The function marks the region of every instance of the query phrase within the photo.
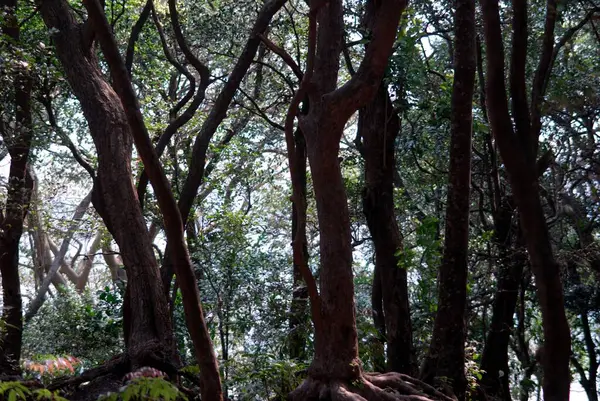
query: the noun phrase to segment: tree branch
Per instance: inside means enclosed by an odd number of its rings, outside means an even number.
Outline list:
[[[299,80],[302,80],[303,74],[299,66],[287,52],[281,47],[277,45],[270,40],[263,34],[259,34],[258,36],[265,45],[272,51],[276,54],[280,56],[284,62],[288,65]]]
[[[182,221],[168,181],[149,137],[137,99],[114,37],[98,0],[84,0],[84,4],[88,11],[88,16],[96,31],[98,40],[110,69],[116,89],[124,109],[136,147],[155,191],[164,222],[167,239],[171,245],[172,257],[182,293],[186,321],[194,346],[196,359],[200,367],[201,391],[202,398],[208,401],[222,401],[222,388],[216,358],[204,317],[195,277],[185,242]]]

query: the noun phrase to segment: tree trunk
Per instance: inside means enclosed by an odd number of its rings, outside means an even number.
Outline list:
[[[326,327],[316,332],[315,339],[315,356],[310,368],[310,375],[314,377],[326,377],[331,380],[354,380],[360,376],[360,363],[358,359],[358,346],[357,339],[352,266],[352,253],[349,215],[345,190],[338,159],[339,140],[314,141],[312,135],[307,138],[307,147],[316,200],[320,232],[320,286],[322,303],[321,314]],[[327,113],[322,113],[327,118],[319,118],[317,122],[320,132],[333,132],[337,128],[340,138],[343,125],[329,120]]]
[[[5,213],[0,224],[0,277],[2,281],[3,298],[2,323],[0,330],[0,374],[14,375],[20,372],[20,360],[22,341],[22,303],[19,273],[19,244],[30,199],[33,182],[27,166],[32,137],[31,102],[32,81],[25,67],[15,67],[13,73],[14,119],[14,130],[0,121],[0,133],[11,157]],[[1,26],[3,34],[9,38],[8,43],[19,44],[19,27],[16,15],[17,0],[0,0],[0,6],[5,12],[4,20]]]
[[[360,111],[359,126],[359,133],[363,140],[362,151],[365,162],[365,187],[363,191],[363,209],[375,248],[375,271],[374,278],[379,282],[372,284],[375,289],[381,288],[382,309],[383,316],[374,307],[375,321],[383,320],[385,327],[384,335],[387,343],[387,370],[409,374],[414,373],[415,367],[412,346],[412,331],[409,306],[406,270],[398,266],[398,258],[396,254],[402,247],[402,237],[399,230],[394,211],[393,182],[395,167],[394,147],[400,128],[400,120],[389,98],[386,85],[381,84],[374,100]],[[378,293],[374,290],[373,297]]]
[[[449,178],[446,215],[444,252],[438,275],[439,285],[438,306],[431,343],[422,371],[422,378],[427,382],[432,382],[435,377],[445,377],[450,380],[455,395],[461,400],[465,398],[466,380],[464,372],[466,331],[465,326],[466,291],[467,281],[470,201],[471,165],[472,110],[476,64],[475,29],[475,0],[458,0],[456,4],[455,23],[454,83],[452,97],[450,159]]]
[[[502,157],[516,202],[532,268],[534,274],[543,323],[544,342],[543,375],[544,400],[567,400],[569,396],[570,378],[569,366],[570,354],[570,332],[565,313],[563,289],[560,277],[560,269],[554,257],[549,234],[541,202],[535,161],[539,130],[522,128],[514,132],[508,107],[504,69],[504,55],[498,1],[494,0],[482,0],[482,11],[484,19],[485,39],[487,50],[487,101],[490,124]],[[511,72],[524,74],[525,68],[512,67]],[[553,11],[549,0],[548,16],[556,12],[555,5]],[[534,92],[538,93],[537,101],[541,101],[540,88],[534,88]],[[525,79],[517,77],[513,80],[525,85]],[[539,113],[531,125],[538,127]],[[510,97],[515,98],[522,92],[512,92]],[[540,107],[538,103],[532,105],[533,111]],[[545,32],[545,41],[552,32]],[[515,39],[515,43],[524,39],[520,37]],[[520,109],[521,113],[530,111]]]
[[[308,307],[308,291],[301,274],[301,269],[298,263],[294,262],[293,267],[293,289],[290,314],[289,326],[290,330],[289,341],[289,354],[290,358],[297,359],[301,361],[305,361],[307,354],[306,350],[309,325]],[[306,171],[307,167],[306,148],[305,140],[302,131],[298,129],[295,133],[294,138],[299,157],[295,161],[297,164],[296,169],[297,179],[300,184],[300,190],[303,202],[293,202],[292,207],[292,241],[300,240],[302,243],[300,260],[297,256],[292,259],[295,261],[299,260],[308,261],[308,249],[306,241],[306,219],[300,218],[300,214],[305,215],[306,211],[307,182]],[[297,238],[298,235],[303,235],[305,238]],[[305,209],[298,212],[297,207]],[[293,252],[297,252],[297,248],[293,248]]]
[[[311,105],[307,116],[299,116],[299,124],[305,136],[315,195],[320,234],[320,295],[317,290],[315,280],[307,266],[302,266],[302,273],[308,287],[312,317],[315,328],[315,355],[308,372],[308,378],[290,395],[289,400],[337,399],[342,400],[401,400],[402,394],[421,395],[446,398],[429,386],[422,392],[415,389],[423,383],[398,373],[375,375],[364,374],[358,356],[358,349],[355,310],[349,211],[338,155],[340,140],[346,123],[352,114],[372,100],[381,84],[381,80],[396,35],[399,18],[406,4],[402,1],[369,1],[366,5],[366,26],[373,34],[357,73],[345,84],[337,89],[339,61],[342,46],[343,20],[342,0],[325,2],[312,2],[309,16],[307,70],[288,110],[285,125],[286,138],[295,200],[300,202],[299,185],[294,175],[296,153],[293,138],[293,124],[301,101],[307,94]]]
[[[141,112],[140,106],[114,36],[101,4],[99,0],[84,0],[84,4],[88,12],[88,16],[99,42],[113,78],[115,88],[125,112],[131,135],[135,142],[136,148],[144,164],[144,168],[152,185],[162,214],[166,237],[171,245],[171,255],[182,295],[186,324],[193,342],[195,355],[200,369],[200,388],[203,401],[223,401],[223,395],[217,360],[205,320],[195,276],[185,241],[183,220],[180,214],[168,180],[152,143]],[[167,319],[170,323],[170,317],[167,306]],[[205,67],[199,62],[199,70]],[[160,283],[156,283],[158,288],[161,288]],[[170,345],[175,347],[174,340]],[[149,232],[148,239],[151,244]],[[170,1],[170,6],[175,4]]]
[[[162,292],[158,266],[154,256],[150,239],[131,178],[131,156],[132,146],[131,135],[120,99],[103,77],[90,42],[88,24],[77,23],[67,3],[62,0],[49,0],[41,3],[40,11],[47,27],[57,29],[52,36],[58,56],[64,69],[68,81],[75,95],[79,100],[97,150],[98,158],[98,167],[93,193],[93,204],[119,246],[128,275],[124,324],[126,346],[134,368],[141,365],[161,363],[177,364],[178,359],[166,300]],[[172,371],[172,367],[162,367]]]
[[[510,233],[514,208],[506,202],[496,212],[495,231],[495,238],[499,249],[500,259],[497,276],[497,289],[492,308],[492,319],[482,355],[481,368],[484,372],[480,383],[487,397],[499,398],[505,401],[510,401],[511,397],[509,385],[510,376],[508,354],[509,342],[513,326],[515,310],[518,298],[518,292],[522,277],[524,267],[526,263],[525,255],[517,240],[511,240]]]
[[[375,349],[372,351],[373,367],[374,371],[379,372],[384,372],[386,369],[386,362],[385,349],[386,335],[385,316],[384,316],[382,287],[383,283],[381,277],[381,271],[376,264],[374,269],[373,276],[371,297],[372,315],[375,329],[377,330],[377,336],[373,340]]]

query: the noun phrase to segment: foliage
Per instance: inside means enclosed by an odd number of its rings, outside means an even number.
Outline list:
[[[236,360],[231,362],[231,369],[232,373],[228,384],[235,390],[236,398],[241,401],[248,401],[257,399],[285,399],[288,393],[299,385],[305,377],[308,366],[304,363],[292,360],[279,358],[275,355],[269,354],[258,354],[242,354]]]
[[[188,397],[184,394],[175,386],[171,383],[161,378],[142,377],[138,377],[125,386],[117,393],[111,393],[98,398],[102,401],[140,401],[144,400],[153,401],[187,401]]]
[[[478,394],[479,382],[483,376],[483,372],[480,367],[480,355],[476,352],[479,347],[475,342],[465,347],[465,374],[467,381],[467,400],[473,400],[478,399]],[[501,374],[505,374],[508,372],[504,372]]]
[[[22,364],[25,378],[32,377],[37,379],[41,379],[45,383],[50,381],[57,377],[79,373],[82,371],[83,364],[79,359],[71,356],[38,355],[34,360],[25,360]]]
[[[39,312],[26,327],[24,331],[24,356],[39,359],[39,355],[73,355],[94,364],[101,362],[111,357],[122,349],[122,330],[121,326],[122,316],[121,311],[122,297],[119,292],[107,287],[103,290],[98,292],[94,296],[89,293],[78,294],[71,290],[67,290],[64,294],[45,303]]]
[[[59,395],[58,391],[51,392],[50,390],[44,389],[37,389],[31,390],[20,382],[8,381],[6,382],[0,382],[0,400],[5,401],[26,401],[30,400],[41,401],[69,401]]]

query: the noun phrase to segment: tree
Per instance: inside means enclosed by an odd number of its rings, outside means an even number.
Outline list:
[[[400,16],[406,4],[400,1],[367,2],[366,24],[372,35],[363,60],[357,72],[346,84],[337,89],[339,59],[343,44],[343,10],[341,1],[311,3],[309,17],[308,55],[305,72],[299,89],[292,100],[286,119],[285,128],[295,204],[302,203],[300,184],[297,179],[295,158],[303,156],[296,152],[292,130],[300,102],[307,96],[311,106],[306,116],[299,116],[299,124],[305,136],[307,153],[313,181],[320,231],[320,255],[319,294],[315,280],[306,264],[301,267],[308,289],[315,332],[315,355],[308,372],[308,379],[289,396],[293,400],[313,399],[325,394],[332,398],[343,397],[347,399],[377,399],[384,393],[377,385],[389,385],[398,388],[408,387],[400,377],[367,376],[363,372],[359,361],[355,315],[350,226],[347,201],[338,158],[339,146],[345,124],[351,115],[373,98],[379,87],[395,37]],[[301,237],[297,236],[294,245],[301,251]]]
[[[403,249],[402,237],[397,224],[394,208],[393,183],[395,168],[395,141],[400,129],[400,119],[387,93],[387,86],[382,84],[372,102],[360,110],[358,132],[362,139],[359,148],[365,160],[365,187],[363,193],[363,209],[375,248],[375,262],[372,295],[373,312],[375,325],[387,344],[387,370],[408,374],[414,373],[415,367],[407,283],[407,270],[399,265],[399,253]]]
[[[71,86],[81,103],[99,154],[99,164],[93,192],[93,204],[102,216],[121,249],[128,274],[126,300],[130,302],[125,311],[125,340],[131,364],[136,367],[154,363],[160,367],[178,364],[178,359],[166,300],[162,292],[157,262],[153,254],[150,240],[130,177],[131,137],[135,139],[159,198],[168,236],[174,243],[173,256],[178,265],[178,271],[185,283],[186,312],[202,372],[203,391],[206,399],[221,400],[222,394],[214,352],[205,326],[197,288],[191,278],[193,274],[183,239],[183,226],[172,195],[144,127],[136,100],[123,65],[105,20],[97,3],[86,3],[92,22],[78,23],[65,1],[55,1],[42,3],[41,11],[47,26],[58,30],[54,37],[56,48]],[[84,32],[96,32],[112,69],[119,97],[103,78],[91,49],[93,42]]]
[[[455,394],[461,400],[465,398],[466,382],[464,370],[465,358],[465,314],[467,290],[471,170],[472,107],[476,66],[475,29],[475,4],[473,0],[465,0],[456,2],[455,20],[454,65],[454,78],[452,95],[450,161],[443,257],[438,276],[439,284],[438,306],[430,348],[422,368],[421,377],[428,382],[433,382],[433,377],[445,377],[449,379]]]
[[[556,3],[551,0],[547,2],[546,18],[541,55],[532,86],[531,105],[527,101],[526,89],[527,21],[527,1],[520,1],[514,4],[510,80],[510,93],[515,124],[514,129],[508,107],[504,68],[504,50],[502,40],[498,4],[496,0],[486,0],[481,2],[484,21],[487,64],[486,88],[487,108],[491,127],[504,163],[519,212],[520,219],[535,280],[543,319],[544,335],[544,350],[541,362],[544,370],[543,384],[545,400],[567,400],[569,395],[570,332],[564,309],[564,299],[559,268],[554,256],[538,189],[536,162],[541,124],[541,105],[548,83],[554,46],[554,30],[557,16]]]
[[[14,106],[14,110],[3,110],[4,106],[0,106],[0,134],[11,158],[8,182],[8,191],[4,212],[0,214],[0,275],[2,279],[3,300],[2,317],[2,327],[0,327],[0,348],[2,352],[0,359],[0,374],[16,374],[20,372],[19,360],[21,354],[23,321],[22,320],[22,304],[19,271],[19,245],[30,200],[33,181],[28,169],[28,164],[32,138],[31,96],[33,82],[26,61],[18,56],[17,46],[20,42],[19,22],[16,16],[17,0],[3,0],[0,5],[5,14],[1,25],[2,35],[0,46],[9,48],[6,53],[10,58],[11,66],[8,70],[9,79],[12,83],[8,105]],[[0,80],[4,80],[3,73],[0,73]]]

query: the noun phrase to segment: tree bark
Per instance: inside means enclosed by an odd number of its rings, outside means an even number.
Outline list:
[[[527,141],[522,141],[514,132],[507,104],[504,68],[504,54],[498,4],[498,0],[481,0],[487,53],[487,95],[488,113],[492,131],[496,139],[519,211],[520,219],[535,279],[540,307],[542,314],[544,338],[543,387],[545,400],[567,400],[569,396],[570,379],[569,366],[571,344],[569,326],[565,315],[563,290],[560,278],[560,270],[554,256],[538,189],[538,182],[534,155],[536,155],[538,130],[529,129]],[[536,128],[540,117],[537,113],[531,125]],[[523,146],[524,143],[532,144],[535,137],[535,146]],[[538,94],[534,101],[541,101]],[[533,109],[540,106],[534,102]],[[553,0],[549,0],[549,8]],[[539,89],[533,89],[537,94]]]
[[[151,242],[132,181],[131,162],[132,141],[127,119],[119,98],[113,89],[104,79],[92,47],[90,26],[86,23],[78,23],[66,0],[47,0],[40,3],[40,11],[46,25],[55,31],[52,35],[58,57],[64,69],[66,77],[75,95],[79,100],[97,150],[98,158],[98,168],[93,191],[92,201],[120,248],[129,278],[127,287],[124,324],[127,351],[133,366],[152,365],[173,372],[173,364],[179,363],[166,300],[162,292],[158,267],[153,252]],[[156,366],[166,362],[167,366]]]
[[[432,382],[435,377],[447,377],[450,381],[455,395],[461,400],[465,398],[466,380],[464,371],[466,331],[465,324],[469,229],[471,169],[472,111],[476,65],[475,26],[475,0],[458,0],[456,4],[455,25],[454,82],[451,103],[451,134],[449,179],[447,200],[444,249],[441,265],[438,274],[439,285],[438,304],[431,343],[422,370],[422,378],[427,382]]]
[[[307,161],[305,140],[302,131],[298,129],[295,133],[294,138],[296,149],[298,156],[295,161],[297,165],[295,171],[297,175],[296,179],[300,184],[300,194],[302,202],[292,202],[292,242],[297,241],[302,241],[302,248],[293,247],[293,252],[301,252],[303,255],[296,255],[293,259],[293,289],[290,314],[289,326],[290,330],[289,341],[289,357],[303,361],[307,356],[307,339],[309,326],[308,305],[308,291],[305,283],[302,277],[301,268],[297,262],[298,260],[307,261],[309,256],[306,235],[306,219],[300,217],[306,215],[307,177]],[[298,234],[305,238],[297,238]],[[304,208],[299,212],[298,208]]]
[[[359,133],[363,140],[361,152],[365,161],[365,187],[363,191],[363,209],[375,248],[375,269],[373,298],[377,295],[377,289],[381,289],[382,312],[374,308],[376,325],[387,343],[387,370],[408,374],[415,373],[415,364],[412,346],[412,331],[409,306],[406,270],[398,266],[397,252],[402,248],[402,238],[396,219],[394,210],[393,179],[395,168],[395,141],[400,129],[400,120],[389,98],[386,85],[381,84],[373,102],[360,110],[359,125]]]
[[[184,236],[184,225],[168,181],[151,141],[127,70],[119,52],[117,44],[100,3],[98,0],[84,0],[85,7],[109,67],[130,128],[129,131],[135,142],[137,150],[144,164],[144,168],[154,189],[163,218],[166,235],[171,245],[171,256],[179,282],[187,326],[194,346],[196,359],[200,368],[200,384],[202,399],[209,401],[221,401],[224,397],[215,353],[204,317],[199,293]],[[136,277],[129,277],[129,283]],[[168,298],[157,296],[165,301]],[[155,284],[160,286],[160,281]]]
[[[526,262],[524,250],[519,246],[520,242],[519,238],[515,238],[511,235],[512,227],[512,219],[514,215],[514,208],[508,201],[504,201],[495,214],[495,238],[499,253],[499,261],[497,279],[497,288],[492,308],[492,319],[482,355],[481,367],[483,374],[480,384],[487,397],[499,398],[505,401],[511,401],[509,382],[510,375],[508,353],[509,342],[513,327],[515,309],[517,304],[519,287],[522,279],[523,271]],[[516,236],[520,235],[518,228]]]
[[[13,71],[14,121],[14,129],[5,126],[3,122],[0,122],[0,133],[11,157],[5,213],[0,213],[0,276],[2,280],[3,300],[2,319],[3,325],[0,329],[0,374],[14,375],[20,373],[20,359],[22,343],[22,303],[19,273],[19,245],[30,200],[33,181],[28,171],[28,161],[32,138],[32,127],[31,104],[32,81],[26,66],[19,66]],[[8,42],[18,44],[20,39],[19,27],[16,15],[17,0],[0,0],[0,7],[5,13],[3,22],[1,26],[2,34],[9,38]],[[11,52],[11,57],[18,57],[17,53]]]
[[[344,127],[350,116],[373,99],[380,85],[396,34],[399,18],[407,3],[393,0],[367,3],[366,12],[367,29],[372,31],[371,41],[367,47],[365,56],[356,74],[344,85],[337,88],[339,62],[343,41],[343,14],[342,1],[331,1],[324,2],[311,2],[309,16],[308,53],[305,72],[300,87],[291,102],[286,119],[285,128],[295,201],[300,201],[299,184],[294,178],[294,159],[298,157],[293,140],[293,125],[300,102],[308,95],[311,108],[306,116],[299,116],[299,125],[305,135],[307,152],[315,194],[320,235],[320,256],[319,293],[314,285],[315,280],[307,266],[302,269],[304,280],[308,283],[312,317],[315,328],[315,355],[308,372],[308,379],[289,396],[291,400],[315,399],[325,397],[336,399],[381,399],[383,391],[378,388],[383,382],[363,374],[358,355],[349,213],[338,153]]]

